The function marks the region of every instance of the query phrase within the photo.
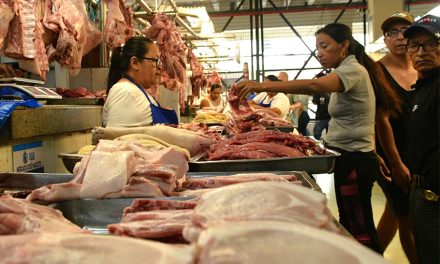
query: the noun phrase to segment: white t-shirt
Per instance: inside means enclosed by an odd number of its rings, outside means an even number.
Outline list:
[[[273,98],[269,100],[269,97],[266,92],[261,92],[253,98],[253,100],[256,104],[260,104],[262,101],[265,105],[271,103],[271,108],[278,108],[281,112],[282,113],[278,116],[283,119],[286,118],[290,108],[290,102],[288,97],[283,93],[277,93]]]
[[[104,127],[132,127],[152,125],[152,116],[150,104],[143,92],[134,84],[127,80],[123,79],[112,86],[109,93],[103,108],[102,121]],[[154,105],[157,105],[151,95],[147,94]]]

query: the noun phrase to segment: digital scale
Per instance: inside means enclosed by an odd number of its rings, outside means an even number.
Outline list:
[[[43,81],[23,78],[13,77],[15,78],[0,78],[0,89],[3,87],[9,87],[23,92],[37,99],[62,99],[62,96],[55,92],[53,89],[34,85],[41,85],[45,83]]]

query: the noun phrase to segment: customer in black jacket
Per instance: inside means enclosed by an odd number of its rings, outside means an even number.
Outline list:
[[[440,158],[439,154],[440,124],[440,48],[439,44],[440,38],[440,16],[426,15],[415,22],[405,31],[404,36],[408,38],[407,51],[410,55],[413,66],[418,71],[418,79],[415,85],[415,98],[409,123],[407,149],[408,167],[412,175],[412,186],[410,196],[410,212],[412,219],[414,236],[419,263],[428,264],[440,264],[439,250],[440,224],[439,171],[439,164]]]

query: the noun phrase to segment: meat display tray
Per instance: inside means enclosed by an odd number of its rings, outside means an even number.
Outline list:
[[[302,182],[302,186],[321,192],[322,192],[321,188],[317,185],[316,181],[306,172],[302,171],[254,171],[252,172],[259,173],[271,173],[281,175],[286,175],[286,174],[290,175],[292,174],[296,176],[298,180]],[[225,176],[235,174],[244,173],[248,173],[250,172],[236,171],[232,171],[228,172],[189,172],[187,176],[187,178],[199,178],[219,176]]]
[[[90,230],[94,233],[101,234],[108,234],[107,225],[113,223],[119,223],[122,217],[123,209],[131,204],[134,198],[118,198],[116,199],[80,199],[54,203],[53,207],[59,210],[63,213],[64,217],[82,228]],[[305,172],[283,171],[270,172],[270,173],[280,174],[294,174],[302,182],[303,186],[319,191],[321,190],[314,180]],[[193,178],[219,176],[229,175],[243,172],[204,172],[202,173],[188,173],[187,178]],[[186,197],[173,196],[171,197],[142,198],[137,198],[137,199],[148,200],[188,200],[194,198],[190,196]]]
[[[53,204],[53,208],[60,210],[63,214],[65,218],[69,220],[73,223],[84,229],[90,230],[94,233],[103,234],[108,234],[107,225],[109,224],[116,223],[120,223],[124,208],[129,207],[135,198],[118,198],[114,199],[81,199],[59,202]],[[136,198],[136,199],[147,200],[188,200],[194,197],[179,197],[174,197],[141,198]]]
[[[69,172],[73,173],[73,169],[76,163],[81,161],[84,156],[85,155],[82,155],[74,153],[59,153],[57,158],[61,158],[65,167]]]
[[[0,188],[10,190],[32,190],[48,184],[59,183],[67,182],[73,179],[73,174],[49,173],[11,173],[0,173]]]
[[[325,173],[332,173],[334,166],[336,157],[340,155],[338,152],[327,149],[327,154],[321,155],[302,157],[286,157],[280,158],[236,160],[226,160],[206,161],[202,160],[204,157],[197,157],[190,160],[189,165],[189,171],[196,172],[213,172],[236,171],[305,171],[312,174]]]

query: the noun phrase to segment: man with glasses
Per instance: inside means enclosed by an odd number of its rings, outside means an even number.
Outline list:
[[[413,67],[409,56],[406,52],[407,39],[402,34],[414,21],[412,14],[405,12],[397,12],[385,20],[381,27],[384,33],[384,42],[389,52],[378,62],[400,102],[401,112],[392,116],[387,112],[377,110],[376,127],[376,149],[378,154],[384,161],[385,165],[382,176],[376,180],[382,189],[387,199],[385,208],[377,227],[378,235],[382,247],[385,251],[398,229],[402,247],[410,263],[417,263],[414,241],[411,225],[409,209],[409,199],[410,173],[406,165],[404,152],[407,133],[407,128],[411,111],[411,103],[413,92],[411,86],[417,81],[417,72]]]
[[[407,148],[408,163],[412,176],[412,186],[410,196],[410,213],[412,218],[414,235],[419,263],[428,264],[440,263],[439,251],[440,221],[439,176],[440,178],[439,168],[440,110],[440,49],[439,45],[440,37],[440,16],[426,15],[415,22],[404,32],[404,36],[409,39],[406,49],[410,56],[413,66],[418,71],[418,79],[415,85],[415,97],[409,124]]]

